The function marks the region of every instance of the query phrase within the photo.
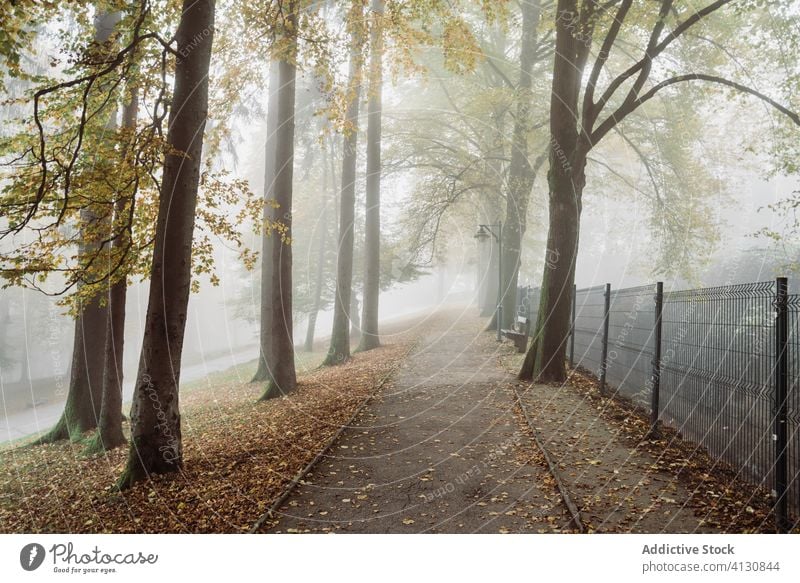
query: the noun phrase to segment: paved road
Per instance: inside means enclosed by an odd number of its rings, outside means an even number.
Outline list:
[[[454,532],[551,532],[569,528],[568,517],[544,469],[538,462],[526,463],[534,453],[511,407],[513,401],[510,384],[513,379],[498,366],[495,352],[498,346],[489,334],[480,332],[485,323],[468,312],[447,311],[436,317],[420,343],[401,368],[393,383],[384,388],[308,477],[283,506],[280,518],[264,528],[272,532]]]
[[[5,412],[0,405],[0,443],[6,442],[26,437],[48,429],[57,422],[63,410],[65,400],[55,400],[17,411]],[[225,370],[238,365],[252,361],[258,357],[258,350],[256,346],[233,354],[228,354],[196,364],[182,367],[181,374],[182,383],[203,379],[211,373]],[[133,391],[134,375],[129,375],[124,385],[124,398],[126,402],[131,399]]]

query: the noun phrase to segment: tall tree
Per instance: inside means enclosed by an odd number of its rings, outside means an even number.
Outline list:
[[[261,268],[259,357],[258,368],[251,382],[262,382],[270,380],[270,371],[274,364],[272,348],[273,331],[272,318],[272,287],[276,282],[273,273],[272,251],[275,239],[281,237],[277,231],[270,228],[272,205],[274,199],[276,171],[276,151],[278,120],[279,64],[277,58],[270,61],[269,88],[267,111],[267,136],[265,146],[265,164],[263,193],[264,203],[262,233]]]
[[[623,0],[617,3],[601,3],[596,0],[558,0],[555,15],[556,49],[553,67],[550,118],[549,173],[549,227],[536,334],[519,374],[521,380],[537,379],[543,382],[561,382],[566,378],[565,351],[570,328],[570,314],[575,265],[577,256],[586,165],[590,152],[611,130],[664,89],[680,83],[700,81],[721,85],[758,98],[789,117],[795,124],[800,125],[800,116],[756,90],[721,76],[704,73],[675,74],[646,88],[653,71],[656,60],[678,39],[684,38],[699,23],[729,4],[733,0],[716,0],[702,7],[677,7],[672,0],[658,0],[656,14],[649,5],[642,5],[638,20],[630,15],[634,0]],[[595,99],[595,91],[624,24],[648,40],[642,56],[620,74],[613,76],[599,98]],[[599,37],[601,41],[591,70],[585,75],[594,40]],[[601,118],[602,112],[613,104],[613,110]]]
[[[97,432],[86,448],[86,454],[110,450],[126,443],[122,428],[123,361],[126,305],[128,282],[127,273],[113,278],[109,278],[108,301],[108,318],[105,336],[102,396]],[[115,210],[111,226],[112,240],[108,255],[109,271],[113,270],[112,266],[116,255],[128,253],[129,237],[126,229],[121,227],[126,221],[134,201],[120,192],[114,202]],[[138,93],[135,87],[131,91],[130,99],[123,109],[123,127],[128,133],[131,140],[135,135],[138,112]]]
[[[312,352],[318,314],[323,308],[325,300],[322,293],[325,288],[326,272],[325,268],[329,254],[328,242],[331,228],[336,228],[336,204],[338,183],[336,175],[336,157],[335,142],[330,134],[327,139],[328,147],[323,150],[322,162],[323,166],[323,189],[322,210],[320,216],[321,229],[319,245],[316,260],[314,292],[312,308],[308,315],[307,329],[304,350],[308,352]],[[329,212],[332,206],[335,212]]]
[[[319,245],[317,250],[313,299],[313,305],[308,315],[306,335],[304,346],[305,352],[312,352],[318,314],[322,307],[322,296],[325,274],[325,257],[327,248],[329,219],[329,185],[335,185],[335,179],[329,175],[328,157],[333,156],[327,149],[323,151],[323,162],[322,199],[321,204]]]
[[[270,354],[266,360],[270,366],[268,384],[260,400],[279,397],[296,389],[296,374],[294,357],[292,298],[292,249],[291,245],[295,114],[295,92],[297,45],[297,3],[292,0],[283,3],[284,15],[284,27],[278,69],[278,110],[275,149],[274,205],[272,209],[273,237],[270,256],[272,275],[270,286]]]
[[[378,318],[380,287],[380,223],[381,167],[382,85],[383,51],[383,19],[384,7],[383,0],[372,0],[371,12],[369,83],[369,95],[367,121],[366,182],[363,307],[361,322],[361,338],[358,350],[364,351],[380,346]]]
[[[176,36],[179,57],[175,67],[173,96],[167,138],[169,149],[166,154],[161,186],[143,342],[131,413],[131,441],[127,465],[117,484],[121,490],[154,473],[177,472],[183,464],[179,399],[179,386],[182,350],[191,282],[191,259],[204,133],[208,112],[208,77],[214,32],[215,0],[185,0]]]
[[[269,71],[269,96],[267,106],[267,138],[264,148],[264,204],[263,223],[261,233],[261,316],[259,330],[259,351],[258,366],[251,382],[261,382],[269,380],[270,367],[274,360],[272,354],[272,294],[271,289],[276,280],[273,276],[272,247],[275,240],[274,234],[269,226],[275,219],[273,215],[275,194],[275,148],[277,141],[278,119],[278,74],[279,65],[277,59],[271,59]]]
[[[537,52],[537,33],[541,7],[539,0],[522,0],[521,5],[522,12],[519,79],[514,95],[516,109],[513,129],[506,201],[506,213],[503,232],[503,288],[502,293],[503,315],[501,327],[510,327],[514,322],[516,307],[516,292],[521,261],[522,239],[525,232],[529,199],[537,171],[544,160],[544,156],[538,157],[532,165],[529,156],[528,136],[532,127],[531,111],[532,103],[532,74]]]
[[[364,0],[353,0],[348,18],[348,26],[350,30],[350,48],[349,67],[346,98],[347,102],[346,117],[343,135],[343,149],[340,202],[340,222],[338,242],[336,293],[334,304],[334,316],[330,348],[323,364],[328,365],[341,364],[350,358],[350,319],[349,314],[351,302],[353,271],[356,167],[357,159],[358,121],[363,61],[363,32]]]
[[[68,393],[64,411],[54,427],[36,443],[48,443],[66,439],[76,440],[82,438],[82,434],[97,427],[102,403],[106,331],[109,319],[109,310],[107,304],[101,304],[97,297],[88,300],[78,299]],[[95,17],[94,44],[105,53],[110,48],[108,43],[120,19],[120,13],[103,12]],[[88,207],[81,210],[79,229],[90,229],[99,222],[104,222]],[[79,255],[90,257],[98,252],[100,245],[95,241],[79,244]],[[109,128],[116,123],[116,109],[111,115]]]

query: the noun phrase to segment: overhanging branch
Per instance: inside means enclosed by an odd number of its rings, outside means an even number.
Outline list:
[[[600,124],[591,137],[592,143],[596,144],[612,129],[640,106],[651,99],[662,89],[680,83],[698,80],[720,84],[734,89],[740,92],[754,96],[788,117],[797,125],[800,126],[800,115],[784,106],[766,95],[752,88],[718,76],[700,73],[691,73],[670,78],[660,82],[640,97],[629,104],[625,104]]]

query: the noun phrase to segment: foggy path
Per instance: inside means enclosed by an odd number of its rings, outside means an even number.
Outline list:
[[[384,388],[334,446],[279,511],[280,519],[267,527],[270,532],[318,531],[377,532],[552,532],[568,528],[570,520],[542,465],[528,462],[532,451],[529,437],[522,432],[513,412],[512,376],[501,370],[497,363],[497,347],[491,335],[481,333],[486,322],[468,312],[446,311],[433,318],[431,327],[400,370],[393,382]]]

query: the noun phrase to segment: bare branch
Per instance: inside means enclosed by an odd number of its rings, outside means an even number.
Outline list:
[[[600,113],[619,87],[626,81],[645,67],[646,63],[650,62],[661,54],[674,41],[702,19],[735,0],[717,0],[696,12],[680,23],[649,51],[637,62],[614,79],[609,85],[597,103],[595,109],[596,116]]]
[[[592,143],[596,144],[612,129],[626,117],[643,104],[651,99],[661,90],[667,87],[678,83],[698,80],[721,84],[739,91],[756,97],[791,119],[796,125],[800,126],[800,115],[760,92],[752,88],[724,78],[712,75],[699,73],[693,73],[670,78],[659,83],[629,105],[620,108],[600,125],[592,134]]]

